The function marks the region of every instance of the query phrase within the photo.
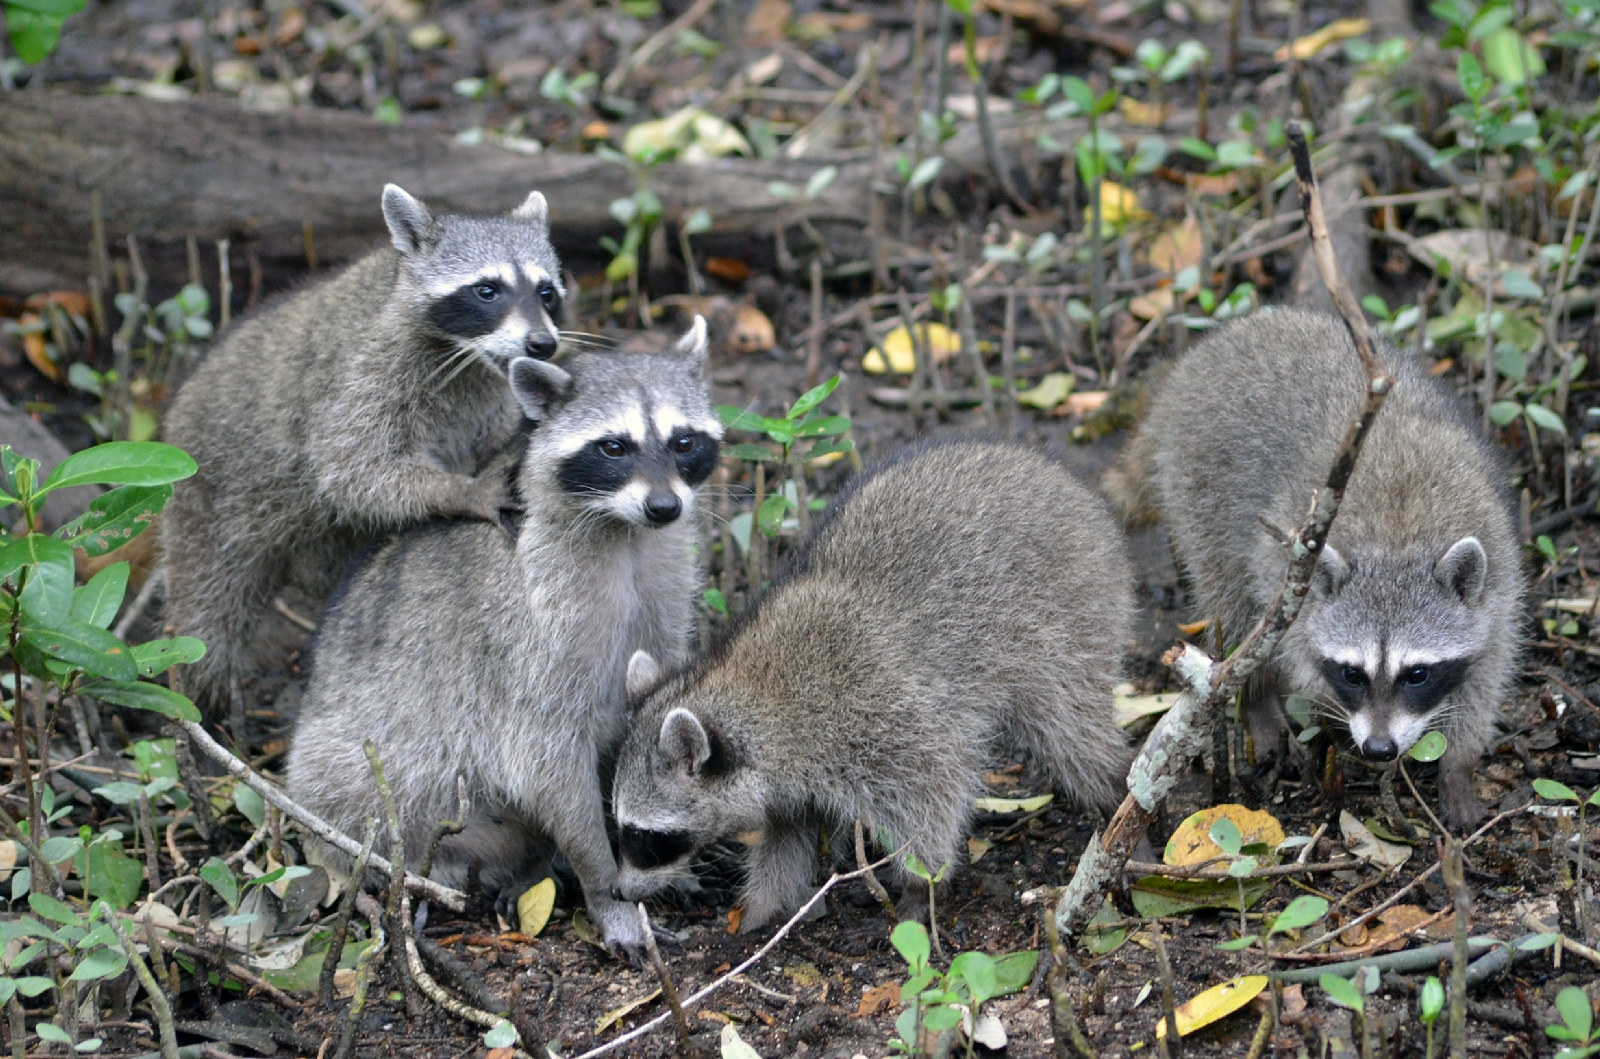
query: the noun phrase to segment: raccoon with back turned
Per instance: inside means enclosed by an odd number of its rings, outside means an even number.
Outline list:
[[[442,842],[433,877],[459,887],[477,860],[482,884],[510,919],[518,897],[547,873],[556,847],[572,866],[605,942],[636,954],[643,937],[636,911],[611,896],[617,870],[604,823],[600,767],[622,735],[627,717],[624,683],[630,654],[641,648],[675,663],[685,658],[700,567],[695,557],[697,490],[716,465],[721,427],[711,409],[704,374],[706,339],[700,318],[670,354],[579,354],[558,365],[527,359],[512,362],[511,388],[534,426],[518,478],[528,509],[517,539],[481,522],[440,522],[412,529],[381,547],[344,586],[324,618],[289,758],[288,791],[297,801],[351,832],[381,807],[361,746],[375,742],[399,804],[408,858],[417,859],[434,824],[457,815],[457,775],[464,776],[474,805],[465,831]]]
[[[1434,728],[1448,737],[1438,779],[1446,821],[1462,827],[1482,815],[1471,781],[1473,766],[1495,736],[1499,705],[1515,674],[1523,576],[1504,459],[1484,440],[1464,403],[1409,353],[1381,344],[1379,352],[1395,382],[1370,431],[1315,572],[1309,596],[1264,674],[1247,691],[1243,707],[1258,749],[1273,752],[1284,723],[1278,700],[1281,692],[1302,692],[1347,729],[1358,751],[1369,760],[1392,761]],[[1178,359],[1139,430],[1104,483],[1134,523],[1160,516],[1197,594],[1200,615],[1217,622],[1224,646],[1239,643],[1280,590],[1289,555],[1278,537],[1301,523],[1363,398],[1365,377],[1344,323],[1332,315],[1272,308],[1223,327]]]
[[[378,534],[438,516],[494,521],[516,507],[507,467],[471,477],[512,440],[521,419],[505,375],[516,357],[549,358],[557,349],[563,293],[543,195],[536,191],[507,216],[433,215],[423,203],[392,183],[383,190],[382,209],[392,244],[242,322],[224,335],[181,390],[166,419],[166,439],[194,456],[200,471],[177,487],[163,517],[162,547],[168,576],[168,613],[178,632],[203,639],[208,654],[185,674],[188,689],[211,717],[230,710],[235,723],[243,722],[242,678],[253,669],[256,632],[278,593],[292,581],[320,604],[356,553]]]
[[[619,755],[612,792],[621,852],[618,896],[633,902],[689,878],[691,856],[723,838],[753,831],[740,929],[751,931],[800,906],[813,891],[819,827],[837,832],[860,820],[874,836],[882,830],[933,869],[960,863],[982,771],[999,744],[1026,751],[1063,796],[1083,808],[1110,809],[1120,801],[1130,750],[1111,716],[1112,690],[1132,625],[1131,575],[1118,527],[1100,501],[1061,466],[1028,448],[998,442],[961,441],[910,450],[853,482],[756,609],[708,656],[664,677],[657,660],[642,652],[629,662],[629,697],[642,697]],[[898,861],[893,869],[913,907],[924,892]]]

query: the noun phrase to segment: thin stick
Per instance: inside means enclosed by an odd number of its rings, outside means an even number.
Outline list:
[[[355,899],[363,886],[377,831],[377,818],[368,816],[361,852],[357,857],[348,888],[341,898],[330,944],[325,955],[319,983],[319,997],[323,1007],[331,1007],[334,995],[334,975],[347,939],[350,919],[354,913]]]
[[[387,851],[391,860],[388,902],[386,911],[391,932],[398,933],[407,941],[410,936],[410,923],[403,906],[403,898],[405,894],[404,878],[405,849],[397,802],[387,778],[375,743],[369,739],[364,741],[363,748],[384,809],[387,828]],[[400,972],[403,989],[406,995],[408,1015],[414,1015],[413,979],[408,975],[408,965],[402,965]]]
[[[834,873],[769,940],[748,958],[726,973],[683,1000],[684,1008],[692,1007],[730,983],[742,978],[750,968],[763,959],[787,937],[794,927],[806,918],[817,904],[825,899],[827,893],[840,883],[863,877],[866,871],[889,864],[905,852],[902,848],[864,868],[845,874]],[[672,1016],[668,1011],[603,1045],[575,1057],[573,1059],[591,1059],[611,1052],[644,1036],[665,1024]]]
[[[371,918],[372,944],[358,955],[355,968],[356,978],[354,993],[345,1018],[340,1037],[333,1059],[349,1059],[353,1048],[356,1031],[364,1011],[373,968],[386,951],[388,943],[382,924],[382,915],[375,915]]]
[[[219,296],[220,326],[225,327],[229,325],[231,318],[232,285],[230,252],[230,240],[222,239],[217,241],[217,250],[219,262]]]
[[[159,1024],[161,1056],[165,1059],[177,1059],[178,1051],[171,1007],[166,996],[115,913],[109,913],[104,917],[115,933],[142,986],[148,994]]]
[[[1441,859],[1444,879],[1451,896],[1455,914],[1451,976],[1449,1030],[1451,1059],[1467,1059],[1466,1032],[1467,1002],[1468,922],[1473,901],[1463,870],[1463,845],[1452,837],[1445,835]]]
[[[671,977],[660,954],[645,905],[641,902],[636,905],[644,934],[646,950],[651,964],[661,982],[679,1037],[679,1053],[686,1056],[691,1053],[690,1032],[675,982]]]
[[[464,832],[471,810],[471,805],[464,774],[457,775],[458,800],[458,819],[442,821],[436,825],[430,835],[418,868],[418,874],[426,879],[431,873],[432,865],[439,846],[444,838]]]
[[[978,389],[987,425],[991,428],[996,424],[995,398],[977,338],[974,316],[970,301],[963,290],[957,309],[958,324],[961,346],[971,363],[975,385]]]
[[[857,868],[865,872],[863,877],[868,889],[877,899],[887,914],[892,918],[896,915],[895,905],[887,891],[869,866],[866,856],[864,841],[864,827],[859,819],[854,822],[854,842]]]
[[[1068,991],[1069,984],[1068,953],[1061,939],[1060,932],[1053,915],[1044,920],[1051,956],[1048,984],[1051,996],[1051,1016],[1055,1042],[1054,1054],[1059,1059],[1070,1059],[1068,1044],[1080,1059],[1097,1059],[1078,1022],[1075,1009]]]
[[[676,40],[679,35],[694,25],[714,7],[717,0],[697,0],[691,7],[640,45],[609,74],[602,86],[604,93],[614,95],[622,88],[632,70],[645,64],[663,47]]]
[[[1204,868],[1200,866],[1175,866],[1155,863],[1128,861],[1126,871],[1147,875],[1158,875],[1169,878],[1182,879],[1231,880],[1237,878],[1266,878],[1339,871],[1347,871],[1361,867],[1363,862],[1354,860],[1345,860],[1332,862],[1310,863],[1293,863],[1259,868],[1243,876],[1234,876],[1225,871]]]
[[[242,761],[223,747],[199,723],[181,720],[176,722],[205,753],[287,815],[308,829],[319,838],[354,858],[361,854],[361,844],[289,798],[279,787],[267,781]],[[465,894],[409,872],[405,876],[406,887],[439,902],[451,910],[460,911],[465,908]],[[381,872],[393,873],[393,866],[389,859],[372,852],[370,859],[371,868]]]
[[[1017,399],[1015,350],[1016,324],[1016,295],[1008,294],[1005,299],[1005,320],[1002,343],[1002,378],[1004,383],[1006,436],[1013,439],[1016,435],[1019,411]],[[967,293],[963,291],[963,299],[967,299]]]
[[[1167,1052],[1174,1057],[1181,1054],[1181,1041],[1176,1020],[1175,1005],[1175,985],[1162,932],[1159,929],[1150,933],[1156,955],[1158,970],[1162,986],[1162,999],[1166,1028],[1165,1043]]]
[[[805,385],[808,390],[816,386],[821,365],[822,341],[825,330],[823,326],[823,270],[820,258],[814,258],[810,267],[810,297],[811,325],[809,333],[805,371]]]

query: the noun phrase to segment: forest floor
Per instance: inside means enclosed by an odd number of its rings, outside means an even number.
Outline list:
[[[713,399],[773,416],[835,370],[843,380],[828,409],[849,415],[857,452],[868,462],[920,436],[997,431],[1042,447],[1094,482],[1124,442],[1152,374],[1217,319],[1262,303],[1307,301],[1296,283],[1298,204],[1283,175],[1280,118],[1304,116],[1329,133],[1316,158],[1326,171],[1357,158],[1357,286],[1382,300],[1381,321],[1481,409],[1487,387],[1495,436],[1512,458],[1531,582],[1521,676],[1474,780],[1495,821],[1466,853],[1473,936],[1525,937],[1530,916],[1583,945],[1600,948],[1600,911],[1573,818],[1534,794],[1539,777],[1588,793],[1600,783],[1600,529],[1600,426],[1588,406],[1600,376],[1600,326],[1592,322],[1594,267],[1529,273],[1566,304],[1490,281],[1506,314],[1487,383],[1472,251],[1451,243],[1455,274],[1423,265],[1412,244],[1493,225],[1534,247],[1573,247],[1572,210],[1588,211],[1593,191],[1565,197],[1597,94],[1588,51],[1554,43],[1567,7],[1536,4],[1514,24],[1550,56],[1536,99],[1554,169],[1517,144],[1477,162],[1500,189],[1492,196],[1378,127],[1409,120],[1435,150],[1461,129],[1455,54],[1436,15],[1373,11],[1416,47],[1395,61],[1334,47],[1278,58],[1284,44],[1366,11],[1348,0],[1249,0],[1235,45],[1221,0],[992,0],[977,7],[974,43],[997,122],[1065,100],[1057,74],[1126,93],[1102,120],[1118,141],[1100,167],[1127,192],[1101,195],[1105,277],[1095,280],[1082,144],[1023,141],[1007,164],[1016,200],[987,172],[928,182],[892,197],[864,260],[841,260],[810,233],[755,239],[743,255],[698,260],[690,277],[672,240],[643,233],[637,277],[606,278],[611,249],[560,247],[578,282],[568,326],[626,344],[652,344],[698,309],[714,317]],[[960,130],[976,120],[957,14],[939,65],[938,3],[825,4],[817,0],[719,0],[616,83],[600,83],[690,5],[389,0],[301,5],[290,0],[141,0],[94,4],[67,23],[58,51],[38,67],[2,66],[13,91],[123,92],[173,101],[220,93],[246,107],[335,107],[524,152],[618,149],[628,128],[693,104],[732,122],[758,157],[808,132],[837,158],[901,154],[900,185],[934,149],[917,138],[915,114],[939,94]],[[1273,913],[1304,892],[1326,897],[1339,927],[1403,889],[1416,938],[1360,927],[1292,958],[1217,949],[1238,933],[1239,912],[1210,908],[1151,915],[1134,901],[1134,874],[1111,899],[1126,936],[1100,954],[1073,940],[1072,995],[1095,1055],[1153,1053],[1164,991],[1152,931],[1163,935],[1177,1003],[1237,976],[1312,966],[1449,939],[1451,896],[1435,872],[1433,767],[1411,765],[1425,807],[1400,784],[1394,820],[1374,767],[1337,752],[1296,775],[1218,786],[1198,762],[1151,829],[1156,850],[1189,814],[1228,801],[1270,812],[1288,836],[1320,835],[1306,863],[1347,858],[1348,819],[1393,838],[1390,866],[1354,859],[1331,870],[1271,880],[1249,911]],[[832,892],[826,917],[800,925],[744,977],[687,1011],[692,1051],[712,1055],[727,1024],[761,1055],[888,1056],[907,967],[888,941],[893,925],[860,880]],[[511,998],[529,1052],[577,1056],[666,1011],[656,973],[605,954],[569,903],[530,941],[479,904],[460,917],[434,906],[424,929],[496,998]],[[1100,821],[1055,803],[1038,810],[978,814],[971,854],[937,902],[944,954],[1047,949],[1041,925]],[[1470,991],[1468,1055],[1546,1056],[1557,992],[1575,984],[1600,1001],[1600,965],[1559,947],[1531,953]],[[222,1002],[187,976],[177,997],[180,1038],[237,1054],[331,1055],[347,1009],[286,985],[299,1009],[262,995]],[[68,361],[106,369],[110,344],[89,325],[34,343],[0,332],[0,391],[74,449],[91,444],[102,401],[66,384]],[[729,933],[735,871],[716,864],[699,898],[654,908],[667,968],[685,996],[753,954],[764,938]],[[1142,621],[1128,662],[1128,699],[1179,690],[1160,658],[1198,615],[1159,528],[1131,535]],[[475,1029],[426,1003],[408,1016],[393,964],[385,964],[359,1025],[356,1056],[496,1058]],[[1013,373],[1016,389],[978,389],[968,349],[933,368],[925,384],[863,369],[865,355],[911,315],[961,326],[967,309],[985,370]],[[241,754],[272,777],[282,764],[311,635],[287,616],[277,629]],[[1286,987],[1265,1055],[1308,1056],[1359,1051],[1349,1012],[1308,983]],[[715,482],[711,577],[734,610],[749,600],[748,549],[728,528],[756,494],[751,464],[727,459]],[[1414,991],[1443,965],[1386,978],[1367,1003],[1382,1055],[1424,1054]],[[1073,1054],[1053,1038],[1049,990],[1040,974],[1022,992],[988,1002],[1017,1058]],[[216,849],[174,826],[158,859],[166,879],[256,832],[221,775],[212,784],[227,832]],[[1266,995],[1182,1041],[1187,1056],[1244,1056]],[[151,1021],[138,1010],[109,1018],[98,1055],[135,1056],[156,1048]],[[999,799],[1046,794],[1024,762],[996,761],[987,779]],[[77,799],[73,821],[104,827],[122,812],[61,772],[58,787]],[[1139,65],[1145,40],[1174,60],[1186,40],[1203,44],[1208,59],[1163,73]],[[155,735],[138,714],[106,715],[107,745],[125,748]],[[0,318],[39,320],[42,291],[0,291]],[[314,273],[238,285],[235,314]],[[831,496],[851,472],[845,460],[807,470],[811,495]],[[623,1053],[664,1057],[678,1050],[670,1022]],[[1369,78],[1369,114],[1349,116],[1354,77]],[[161,635],[159,596],[131,636]],[[120,776],[130,758],[102,753],[95,762]],[[274,1042],[235,1027],[279,1029]],[[873,77],[857,79],[870,45]]]

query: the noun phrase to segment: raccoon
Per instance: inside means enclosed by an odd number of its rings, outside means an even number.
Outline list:
[[[377,746],[399,802],[407,854],[414,859],[435,823],[457,816],[457,775],[465,777],[474,806],[465,831],[444,841],[434,862],[433,877],[459,887],[474,860],[482,865],[481,881],[504,912],[548,870],[552,842],[571,865],[607,944],[635,952],[644,939],[634,911],[611,896],[617,870],[604,822],[599,768],[627,723],[624,679],[630,654],[641,649],[676,663],[685,657],[696,584],[696,490],[717,464],[721,428],[707,401],[704,321],[700,319],[669,354],[580,354],[561,367],[530,359],[512,361],[510,387],[528,418],[536,422],[517,481],[529,509],[516,539],[482,522],[439,522],[412,529],[383,545],[341,590],[325,616],[288,762],[288,791],[297,801],[350,832],[380,806],[361,746],[370,738]]]
[[[1430,729],[1441,729],[1450,741],[1439,772],[1442,803],[1451,826],[1463,826],[1482,814],[1470,782],[1473,765],[1494,737],[1499,703],[1516,672],[1518,615],[1524,587],[1504,460],[1481,437],[1466,406],[1413,357],[1386,346],[1380,352],[1396,383],[1369,433],[1302,610],[1263,677],[1248,692],[1245,708],[1258,747],[1273,748],[1284,722],[1276,699],[1283,690],[1304,692],[1346,728],[1363,757],[1393,761]],[[1301,524],[1363,397],[1364,376],[1344,323],[1331,315],[1275,308],[1225,326],[1179,359],[1106,486],[1134,516],[1151,507],[1164,519],[1204,616],[1217,621],[1225,645],[1240,641],[1280,590],[1289,556],[1273,532]]]
[[[230,707],[235,725],[244,717],[240,679],[251,670],[257,625],[279,591],[292,580],[320,604],[358,550],[378,534],[439,515],[495,521],[515,505],[507,472],[468,477],[508,443],[522,419],[505,380],[509,364],[519,357],[547,358],[555,352],[564,293],[549,236],[546,199],[536,190],[507,217],[434,216],[421,201],[388,184],[381,201],[392,244],[247,320],[228,332],[184,385],[166,418],[166,439],[196,457],[200,472],[177,486],[162,522],[169,614],[179,633],[200,637],[208,655],[185,674],[189,689],[211,717]]]
[[[1132,628],[1131,573],[1117,526],[1099,500],[1056,463],[1020,445],[970,440],[912,450],[854,482],[755,611],[706,657],[663,678],[659,661],[642,651],[629,662],[629,697],[641,700],[620,751],[612,793],[622,852],[618,896],[634,901],[688,878],[690,857],[720,839],[749,831],[761,836],[750,849],[741,930],[751,931],[804,903],[816,876],[818,828],[844,829],[858,819],[876,835],[881,827],[929,866],[959,863],[984,764],[998,741],[1026,750],[1063,794],[1080,806],[1107,809],[1119,803],[1130,752],[1111,716],[1112,688]]]

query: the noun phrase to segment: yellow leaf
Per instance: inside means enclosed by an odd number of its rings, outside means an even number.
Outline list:
[[[1075,378],[1067,373],[1053,372],[1046,375],[1033,387],[1016,395],[1018,403],[1043,410],[1053,409],[1067,399],[1075,387]]]
[[[1176,866],[1195,864],[1223,855],[1223,851],[1210,839],[1210,827],[1220,819],[1227,818],[1237,826],[1241,836],[1241,845],[1264,844],[1274,849],[1285,840],[1285,833],[1279,821],[1268,812],[1249,809],[1239,804],[1224,804],[1195,813],[1182,822],[1169,840],[1164,851],[1164,863]]]
[[[16,842],[8,839],[0,842],[0,882],[10,878],[17,861],[18,853]]]
[[[1140,718],[1166,712],[1177,700],[1180,693],[1169,693],[1139,696],[1114,695],[1113,708],[1113,722],[1125,728]]]
[[[773,348],[776,342],[775,329],[769,318],[758,308],[752,305],[741,304],[736,307],[733,327],[728,339],[728,344],[736,353],[749,354],[764,352]]]
[[[556,884],[552,878],[547,877],[528,889],[518,898],[517,906],[519,933],[531,937],[539,935],[547,923],[553,910],[556,894]]]
[[[1175,309],[1175,297],[1171,287],[1164,287],[1130,299],[1129,310],[1135,317],[1148,321],[1163,317]]]
[[[1102,223],[1107,226],[1120,228],[1132,222],[1150,219],[1151,214],[1140,206],[1139,197],[1133,190],[1110,181],[1101,181],[1101,207]],[[1085,223],[1092,223],[1092,213],[1089,207],[1085,207]]]
[[[1169,107],[1137,100],[1124,95],[1118,105],[1125,119],[1131,124],[1155,128],[1161,126],[1170,111]]]
[[[1096,411],[1105,403],[1109,396],[1109,391],[1082,391],[1071,394],[1066,400],[1056,411],[1056,415],[1076,415],[1081,416],[1088,415]]]
[[[971,863],[977,863],[987,852],[992,847],[988,841],[975,837],[968,837],[967,844]]]
[[[1338,20],[1313,33],[1298,38],[1291,44],[1278,49],[1274,57],[1279,63],[1288,61],[1292,52],[1294,59],[1302,61],[1308,60],[1333,43],[1361,36],[1370,30],[1370,21],[1364,18]]]
[[[597,1037],[612,1025],[616,1024],[620,1027],[621,1021],[632,1012],[658,998],[662,994],[659,988],[649,994],[624,1004],[607,1012],[597,1021],[594,1032]]]
[[[1198,621],[1189,623],[1178,623],[1178,630],[1186,636],[1197,636],[1205,632],[1209,624],[1208,620],[1203,619]]]
[[[1176,1008],[1175,1013],[1179,1036],[1186,1036],[1242,1008],[1263,991],[1269,983],[1266,975],[1253,975],[1236,978],[1201,993]],[[1157,1036],[1164,1039],[1167,1031],[1165,1018],[1157,1023]]]
[[[728,154],[751,154],[750,147],[741,134],[724,120],[708,114],[694,106],[686,106],[666,117],[637,124],[628,129],[623,139],[623,152],[636,159],[673,149],[683,149],[682,160],[694,165]]]
[[[989,797],[980,797],[975,800],[975,807],[981,811],[997,813],[1024,812],[1033,812],[1043,808],[1053,800],[1053,793],[1034,797],[1019,799],[1008,799]]]
[[[908,375],[914,371],[915,357],[911,333],[904,325],[890,331],[880,346],[869,350],[862,360],[862,369],[868,373],[883,374],[886,370],[883,359],[886,351],[889,364],[897,374]],[[918,326],[935,363],[946,363],[961,348],[960,337],[943,324],[931,323]]]
[[[1203,236],[1197,220],[1191,213],[1182,223],[1167,227],[1151,244],[1147,254],[1147,259],[1152,267],[1164,272],[1175,274],[1185,268],[1199,265],[1203,246]]]

